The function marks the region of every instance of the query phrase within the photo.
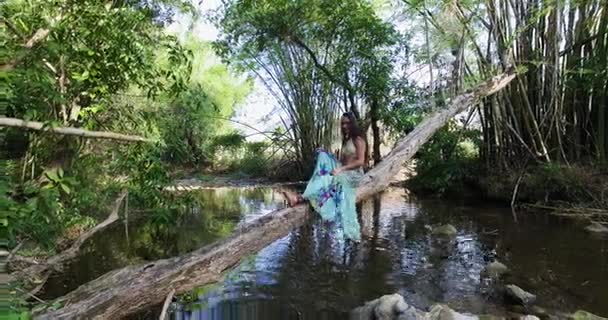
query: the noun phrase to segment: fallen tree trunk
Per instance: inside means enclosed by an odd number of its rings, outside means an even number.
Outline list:
[[[178,294],[186,292],[200,286],[218,281],[221,277],[223,272],[238,264],[241,258],[258,251],[278,239],[287,235],[291,230],[304,224],[310,211],[306,204],[271,213],[247,225],[228,238],[179,257],[160,260],[146,264],[128,267],[110,272],[84,285],[55,301],[64,307],[57,310],[34,310],[35,319],[59,319],[84,318],[91,319],[120,318],[144,308],[162,303],[167,294],[174,290]],[[357,191],[357,200],[360,201],[386,188],[403,163],[409,160],[426,141],[452,117],[480,99],[502,89],[516,76],[510,72],[498,76],[470,91],[454,98],[448,108],[431,116],[424,121],[412,132],[398,143],[395,149],[375,168],[368,173]]]
[[[45,127],[44,123],[35,121],[28,121],[16,118],[0,117],[0,126],[9,127],[14,127],[32,130],[49,132],[57,134],[78,136],[87,138],[106,139],[137,142],[153,142],[153,140],[139,136],[121,134],[112,132],[96,131],[92,131],[71,127]]]
[[[60,270],[66,262],[76,257],[83,243],[97,233],[105,229],[119,218],[118,212],[119,212],[121,205],[127,194],[126,190],[119,195],[114,204],[110,214],[104,221],[82,234],[69,248],[59,254],[55,255],[40,263],[35,263],[24,269],[11,274],[12,281],[16,280],[28,284],[40,283],[37,288],[31,291],[30,294],[35,294],[42,286],[48,277],[50,272],[54,270]]]

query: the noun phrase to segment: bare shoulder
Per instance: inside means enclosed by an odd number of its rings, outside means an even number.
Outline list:
[[[359,136],[360,137],[356,137],[354,143],[355,141],[356,146],[363,147],[365,147],[366,143],[364,139],[363,138]]]

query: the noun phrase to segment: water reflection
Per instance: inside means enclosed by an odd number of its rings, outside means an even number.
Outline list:
[[[515,224],[510,211],[491,207],[471,207],[455,203],[415,201],[407,199],[404,192],[396,189],[361,205],[361,225],[364,238],[360,244],[345,243],[337,239],[331,225],[313,218],[307,224],[267,247],[230,274],[224,282],[195,296],[193,301],[174,304],[173,319],[347,319],[351,309],[383,294],[398,292],[405,296],[407,301],[423,309],[436,302],[445,302],[457,309],[479,314],[504,314],[509,310],[495,284],[480,277],[481,269],[496,256],[512,268],[514,274],[508,279],[538,294],[541,306],[569,311],[581,308],[600,314],[608,315],[607,295],[608,254],[605,240],[590,237],[572,223],[541,215],[528,215]],[[455,238],[442,241],[431,235],[430,227],[447,223],[453,224],[459,231]]]
[[[282,205],[282,200],[274,190],[267,188],[219,188],[215,189],[198,190],[169,198],[170,208],[165,209],[151,208],[134,208],[130,210],[130,221],[126,224],[117,222],[104,232],[97,235],[85,244],[79,257],[66,267],[64,271],[51,276],[41,297],[45,299],[51,299],[62,295],[112,270],[129,265],[181,255],[230,235],[236,227],[275,210]]]
[[[420,201],[408,198],[403,190],[394,189],[359,206],[363,242],[356,244],[342,242],[332,226],[313,217],[305,225],[273,243],[245,261],[220,284],[201,288],[179,298],[180,302],[173,305],[172,319],[347,319],[351,309],[384,294],[398,292],[405,296],[407,301],[423,309],[436,302],[444,302],[459,310],[475,313],[503,314],[509,310],[495,284],[480,277],[480,272],[487,263],[496,257],[511,268],[512,274],[508,280],[538,295],[540,306],[568,311],[580,308],[602,315],[608,315],[608,240],[590,236],[570,221],[544,215],[522,214],[515,224],[510,210],[489,206],[469,206],[461,203],[440,201]],[[176,199],[173,207],[167,210],[133,209],[126,233],[124,224],[117,223],[85,244],[79,257],[61,273],[52,276],[41,298],[46,299],[60,296],[109,271],[132,264],[180,255],[227,236],[239,225],[251,221],[284,205],[279,194],[268,188],[227,189],[201,190]],[[441,240],[431,235],[431,227],[448,223],[454,225],[459,232],[454,239]],[[159,308],[151,308],[139,318],[158,318]]]

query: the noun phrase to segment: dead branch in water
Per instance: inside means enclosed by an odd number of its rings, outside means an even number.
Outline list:
[[[17,280],[24,281],[28,283],[35,283],[42,280],[42,284],[39,284],[36,289],[33,290],[29,293],[34,294],[41,289],[44,283],[52,270],[60,269],[66,262],[76,257],[83,243],[97,233],[105,229],[119,218],[118,213],[122,203],[128,192],[123,191],[115,201],[110,214],[104,221],[84,233],[73,243],[71,247],[57,255],[50,257],[46,261],[34,264],[22,270],[14,272],[11,276],[12,280]],[[22,259],[24,258],[14,254],[13,259]]]
[[[608,210],[604,209],[596,208],[588,208],[582,207],[578,208],[574,207],[564,207],[552,206],[536,204],[526,204],[525,207],[547,210],[559,212],[564,213],[569,213],[570,215],[591,216],[595,215],[602,216],[608,216]]]
[[[287,235],[294,229],[304,224],[310,212],[306,204],[270,213],[248,224],[233,233],[230,237],[181,256],[123,268],[112,271],[82,286],[55,301],[63,306],[57,310],[40,309],[34,310],[34,319],[69,319],[83,317],[91,319],[120,318],[147,307],[161,303],[166,296],[168,288],[172,288],[179,294],[219,280],[223,272],[238,264],[242,257],[255,253],[278,239]],[[398,142],[395,148],[383,161],[364,176],[357,191],[357,201],[361,201],[385,189],[404,163],[410,160],[423,144],[452,117],[487,96],[505,87],[516,75],[511,71],[495,77],[472,90],[458,96],[450,101],[447,108],[428,117],[409,134]]]

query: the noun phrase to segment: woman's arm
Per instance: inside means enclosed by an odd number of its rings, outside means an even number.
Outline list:
[[[333,175],[337,174],[342,171],[347,170],[355,169],[364,165],[365,163],[365,141],[361,137],[357,137],[354,143],[355,143],[356,154],[356,158],[349,163],[345,165],[339,167],[333,170],[332,173]]]

